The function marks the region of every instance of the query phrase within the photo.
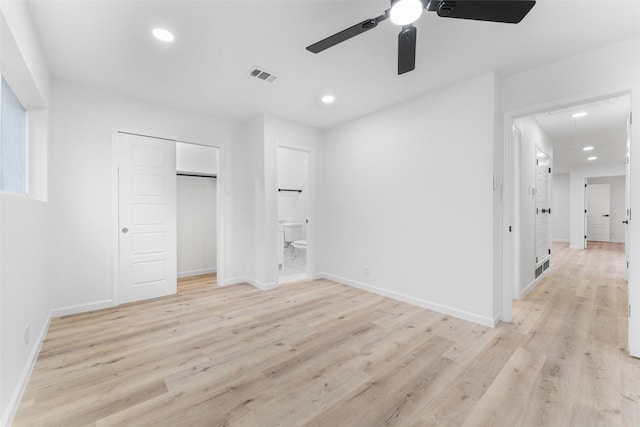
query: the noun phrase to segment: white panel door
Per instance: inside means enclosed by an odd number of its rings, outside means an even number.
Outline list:
[[[551,163],[550,158],[542,151],[536,148],[537,154],[536,177],[536,195],[535,199],[536,211],[536,263],[538,264],[544,261],[550,256],[551,252],[550,224],[551,190]]]
[[[177,290],[176,222],[176,150],[174,141],[121,133],[119,138],[119,302],[124,303],[175,294]]]
[[[610,184],[587,184],[587,239],[591,241],[610,242]]]

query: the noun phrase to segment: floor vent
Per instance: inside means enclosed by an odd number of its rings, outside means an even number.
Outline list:
[[[538,267],[536,268],[535,273],[535,277],[536,279],[542,275],[544,271],[546,271],[550,266],[550,260],[548,260],[546,261]]]
[[[271,83],[275,81],[278,77],[278,76],[261,68],[257,67],[253,67],[249,72],[249,76],[252,77]]]
[[[536,280],[543,272],[543,267],[542,265],[535,269],[535,275]]]

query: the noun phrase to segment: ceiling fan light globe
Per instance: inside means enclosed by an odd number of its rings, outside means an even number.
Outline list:
[[[397,25],[408,25],[416,21],[421,16],[424,6],[421,0],[397,0],[392,5],[390,11],[390,20]]]

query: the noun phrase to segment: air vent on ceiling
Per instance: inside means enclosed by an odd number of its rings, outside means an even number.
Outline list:
[[[254,77],[267,82],[271,83],[275,81],[278,77],[278,76],[261,68],[257,67],[253,67],[249,72],[249,76]]]

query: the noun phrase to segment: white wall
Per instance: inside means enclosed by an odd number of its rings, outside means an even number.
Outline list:
[[[587,100],[618,93],[631,93],[632,111],[640,111],[640,36],[623,41],[515,75],[507,77],[502,81],[502,105],[508,116],[526,113],[531,113],[579,103]],[[629,301],[635,307],[640,307],[640,264],[631,262],[629,268]],[[631,354],[640,356],[640,310],[632,310],[629,325],[629,345]],[[637,152],[640,146],[640,129],[637,119],[631,126],[631,176],[640,175],[640,161],[634,159],[640,156]],[[638,259],[640,252],[640,228],[636,227],[632,218],[627,229],[631,237],[627,245],[629,260]],[[572,173],[571,180],[571,243],[573,247],[583,234],[583,219],[577,223],[573,222],[574,215],[579,213],[573,208],[580,203],[574,203],[574,177]],[[631,186],[631,208],[633,212],[640,212],[640,186]]]
[[[620,243],[625,243],[625,231],[623,222],[626,218],[625,195],[625,176],[612,176],[608,177],[601,177],[587,178],[588,184],[610,184],[610,234],[611,242]]]
[[[178,172],[183,172],[197,174],[217,175],[218,171],[218,149],[210,147],[192,144],[176,142],[176,168]]]
[[[184,176],[177,176],[177,267],[178,277],[185,277],[216,272],[217,258],[216,201],[217,186],[215,178],[208,178]]]
[[[322,143],[322,132],[314,128],[271,116],[260,116],[248,124],[245,140],[247,165],[245,176],[249,183],[247,187],[249,194],[248,208],[252,217],[247,229],[246,257],[250,260],[247,270],[246,281],[262,289],[266,289],[276,286],[278,267],[278,253],[281,249],[277,236],[278,228],[277,208],[278,204],[277,183],[278,179],[277,162],[277,147],[282,146],[300,149],[310,152],[309,163],[310,178],[309,187],[309,194],[315,194],[316,173],[315,162],[321,157]],[[307,240],[314,241],[315,200],[311,197],[309,211],[309,224]],[[307,253],[311,275],[315,270],[313,242],[311,243]]]
[[[570,234],[569,208],[570,192],[570,175],[567,173],[553,174],[552,193],[552,213],[550,217],[553,241],[569,243]]]
[[[244,265],[234,262],[242,258],[242,228],[247,224],[241,198],[245,197],[241,187],[243,160],[234,156],[234,142],[242,138],[240,126],[231,122],[145,103],[106,92],[56,80],[53,85],[50,163],[50,212],[52,279],[56,287],[53,303],[57,314],[81,311],[113,304],[114,223],[116,216],[116,191],[113,179],[113,139],[115,131],[121,130],[197,143],[222,147],[221,175],[225,175],[224,188],[219,188],[220,198],[224,198],[225,270],[227,277],[244,276]]]
[[[13,417],[37,354],[42,337],[47,328],[51,307],[52,284],[49,276],[50,268],[48,253],[48,220],[49,206],[45,201],[47,197],[47,148],[49,111],[49,74],[24,1],[4,2],[0,5],[1,73],[11,82],[16,93],[29,112],[30,173],[31,193],[28,197],[0,193],[0,425],[8,425]],[[28,344],[25,340],[25,328],[28,324],[30,330]]]
[[[320,250],[317,270],[328,277],[490,326],[494,323],[493,290],[493,223],[494,121],[495,81],[493,75],[486,75],[426,95],[327,131],[322,174],[324,186],[318,208],[320,217],[318,235]],[[365,266],[369,268],[369,276],[364,275]]]
[[[519,231],[520,251],[519,249],[520,258],[519,262],[520,268],[520,282],[516,288],[515,297],[520,298],[530,290],[535,280],[536,256],[536,198],[534,189],[537,187],[536,170],[537,149],[540,148],[553,160],[553,142],[532,117],[525,117],[514,121],[515,126],[521,131],[520,160],[520,188]]]
[[[278,159],[277,163],[278,173],[278,189],[303,190],[300,192],[278,191],[278,221],[295,222],[304,223],[307,216],[307,200],[309,191],[308,182],[308,153],[301,151],[279,147],[278,150]]]

